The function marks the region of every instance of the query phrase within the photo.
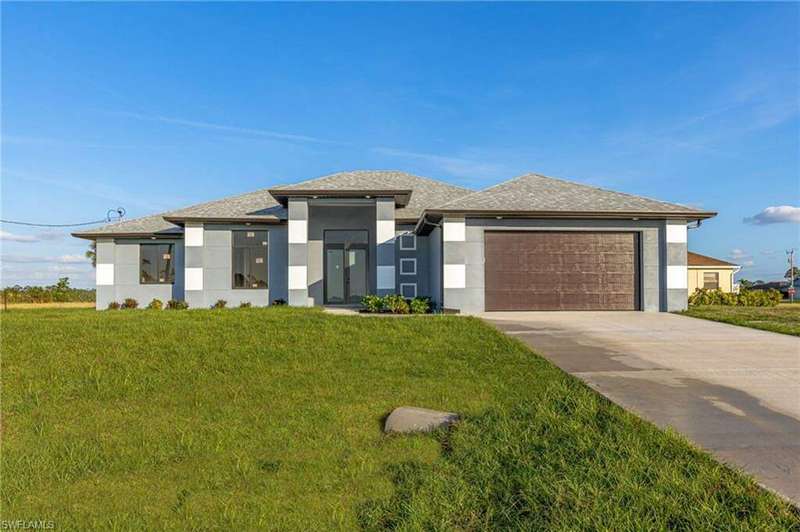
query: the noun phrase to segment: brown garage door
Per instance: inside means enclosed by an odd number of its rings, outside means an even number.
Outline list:
[[[638,242],[636,233],[622,232],[500,232],[486,231],[485,236],[485,310],[634,310],[638,308]]]

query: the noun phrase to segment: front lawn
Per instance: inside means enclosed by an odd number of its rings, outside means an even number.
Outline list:
[[[2,314],[2,519],[52,520],[58,529],[247,529],[460,528],[785,530],[800,528],[800,519],[791,506],[681,440],[623,411],[516,342],[475,319],[449,316],[394,318],[328,315],[316,310],[275,308],[184,311],[15,310]],[[452,431],[429,435],[387,437],[380,432],[384,415],[400,404],[463,412],[465,419]]]
[[[747,307],[718,305],[700,306],[693,306],[681,313],[689,316],[717,321],[779,333],[800,336],[800,305],[784,303],[773,307]]]

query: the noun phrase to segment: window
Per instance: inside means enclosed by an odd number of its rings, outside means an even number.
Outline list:
[[[268,231],[236,230],[232,232],[233,245],[232,250],[233,254],[232,261],[233,289],[266,289],[268,285]]]
[[[416,275],[416,258],[400,258],[400,275]]]
[[[416,250],[416,235],[412,234],[404,234],[400,236],[400,250]]]
[[[140,284],[170,284],[174,283],[175,268],[174,265],[173,244],[151,243],[146,244],[140,244]]]
[[[408,299],[414,299],[417,295],[417,283],[400,283],[400,292],[402,297]]]
[[[703,288],[708,289],[715,289],[719,288],[719,272],[703,272]]]

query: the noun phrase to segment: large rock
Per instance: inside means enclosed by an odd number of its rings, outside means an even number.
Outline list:
[[[384,430],[387,433],[397,433],[428,432],[451,424],[458,420],[458,415],[455,413],[412,407],[398,407],[390,414],[386,420]]]

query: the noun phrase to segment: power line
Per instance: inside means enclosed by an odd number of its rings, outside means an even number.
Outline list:
[[[105,219],[98,220],[87,222],[68,224],[53,224],[37,223],[0,219],[0,223],[11,224],[35,227],[48,227],[52,228],[63,227],[71,227],[93,225],[101,223],[106,223],[114,221],[121,221],[126,212],[124,208],[119,207],[117,208],[108,210]]]

